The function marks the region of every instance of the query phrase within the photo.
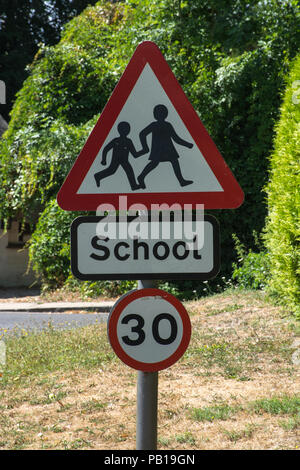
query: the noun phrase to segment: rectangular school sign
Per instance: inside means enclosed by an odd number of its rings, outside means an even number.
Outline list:
[[[184,215],[184,220],[163,220],[161,216],[159,220],[152,220],[148,217],[142,216],[129,217],[123,220],[113,217],[85,216],[76,218],[71,225],[71,268],[74,276],[81,280],[163,279],[176,280],[196,279],[205,280],[215,277],[220,270],[220,255],[219,226],[217,221],[214,217],[206,215],[197,221],[195,216]]]

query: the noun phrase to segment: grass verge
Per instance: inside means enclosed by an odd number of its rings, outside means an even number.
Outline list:
[[[261,293],[237,291],[220,294],[186,304],[192,323],[192,338],[188,350],[174,366],[159,373],[158,430],[158,449],[299,449],[300,404],[299,387],[299,366],[293,362],[293,346],[299,325],[285,314],[284,309],[268,304]],[[0,449],[135,449],[137,373],[120,362],[115,356],[107,340],[106,325],[100,324],[72,330],[55,330],[50,323],[41,333],[28,334],[24,331],[4,337],[6,346],[6,364],[0,382]]]

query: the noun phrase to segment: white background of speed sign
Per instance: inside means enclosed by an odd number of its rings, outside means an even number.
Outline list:
[[[189,343],[191,334],[191,326],[189,316],[181,302],[173,296],[159,289],[150,288],[131,291],[120,298],[111,311],[108,321],[108,334],[111,345],[118,357],[126,364],[136,369],[144,371],[157,371],[168,367],[175,363],[184,353]]]

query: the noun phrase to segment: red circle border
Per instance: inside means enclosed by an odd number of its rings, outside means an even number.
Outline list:
[[[190,318],[183,304],[174,296],[160,289],[154,288],[145,288],[143,289],[133,290],[122,296],[116,303],[112,309],[109,316],[107,329],[110,343],[117,356],[127,365],[137,370],[148,372],[153,372],[165,369],[169,367],[179,360],[186,350],[189,344],[191,336],[191,325]],[[148,297],[150,296],[158,296],[169,302],[177,311],[181,318],[183,326],[183,333],[181,341],[175,352],[169,357],[161,361],[153,363],[145,363],[132,358],[122,349],[117,336],[117,323],[122,312],[127,305],[133,301],[142,297]]]

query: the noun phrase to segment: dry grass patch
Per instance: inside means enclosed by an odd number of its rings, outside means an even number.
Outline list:
[[[191,315],[192,337],[190,345],[183,358],[172,367],[159,373],[158,434],[158,449],[299,449],[299,415],[300,409],[299,386],[299,368],[292,360],[297,326],[282,310],[267,303],[262,294],[242,292],[229,292],[186,304]],[[122,364],[112,353],[106,337],[106,327],[102,324],[70,332],[46,333],[40,341],[20,338],[7,341],[8,365],[0,384],[0,449],[135,449],[136,403],[136,390],[137,372]],[[31,364],[38,364],[39,353],[44,362],[42,367],[35,371]],[[22,353],[22,370],[18,369],[18,351]],[[10,350],[15,361],[9,361]],[[59,359],[54,357],[55,345]]]

